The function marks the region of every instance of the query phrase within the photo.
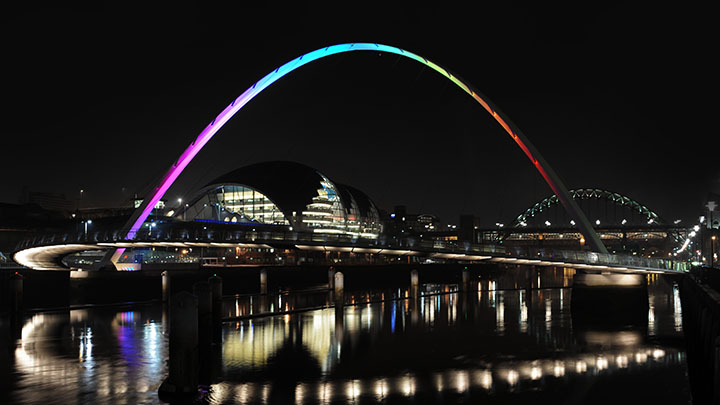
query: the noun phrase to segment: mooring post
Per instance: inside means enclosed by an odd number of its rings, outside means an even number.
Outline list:
[[[197,394],[198,376],[198,298],[187,292],[181,292],[171,297],[170,308],[171,324],[169,342],[169,374],[158,390],[160,395],[179,396],[191,396]]]
[[[462,290],[468,290],[469,285],[470,281],[470,272],[467,267],[468,266],[465,266],[462,272]]]
[[[168,271],[164,271],[161,273],[162,279],[162,302],[167,302],[169,301],[171,292],[170,287],[170,276]]]
[[[264,294],[263,295],[267,294],[267,283],[268,277],[266,268],[261,268],[260,273],[260,294]]]
[[[222,338],[221,334],[222,330],[221,320],[222,302],[222,293],[223,289],[222,278],[216,275],[212,275],[208,280],[211,288],[212,300],[212,342],[217,343],[221,342]]]

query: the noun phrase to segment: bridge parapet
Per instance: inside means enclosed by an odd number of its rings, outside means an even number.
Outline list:
[[[216,247],[228,247],[232,245],[281,246],[303,250],[348,251],[386,255],[427,257],[431,259],[473,261],[489,259],[498,262],[550,266],[564,266],[593,271],[620,271],[651,270],[683,272],[688,270],[688,263],[661,258],[648,258],[629,255],[608,254],[585,251],[575,251],[520,247],[505,247],[500,245],[474,244],[465,242],[425,240],[417,238],[387,238],[369,239],[350,237],[346,235],[309,233],[286,231],[249,231],[206,229],[204,233],[194,234],[187,232],[149,232],[142,238],[140,234],[133,240],[121,239],[117,232],[105,231],[74,234],[70,233],[42,235],[21,242],[16,248],[16,252],[45,247],[52,254],[67,254],[71,251],[104,249],[115,247],[199,246]],[[55,249],[62,246],[75,246],[75,248]],[[59,264],[61,257],[55,257],[54,262]],[[45,262],[51,261],[46,254]]]
[[[597,266],[612,266],[616,268],[623,266],[630,268],[645,268],[686,272],[691,266],[688,262],[661,258],[650,258],[640,257],[636,255],[629,255],[602,253],[583,251],[554,250],[535,248],[521,248],[516,247],[507,249],[506,253],[510,256],[520,258],[549,260],[566,262],[573,265],[578,264],[592,265],[597,269],[603,269]]]

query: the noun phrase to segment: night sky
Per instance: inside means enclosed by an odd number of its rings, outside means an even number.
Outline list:
[[[451,70],[490,98],[532,141],[570,188],[595,187],[619,192],[647,205],[665,219],[697,220],[708,192],[720,193],[720,142],[715,125],[717,86],[710,78],[716,75],[717,31],[713,32],[709,10],[615,6],[577,9],[546,4],[529,7],[484,5],[473,10],[437,3],[436,7],[373,7],[364,3],[353,8],[283,7],[277,2],[266,8],[202,2],[203,6],[176,2],[157,8],[37,6],[4,9],[0,22],[4,56],[1,172],[3,185],[0,201],[18,203],[22,190],[63,192],[74,200],[84,188],[83,206],[111,206],[148,191],[203,128],[233,99],[274,68],[304,53],[333,44],[349,42],[379,42],[415,52]],[[552,193],[526,157],[482,107],[445,78],[416,62],[395,55],[357,52],[320,59],[286,76],[253,100],[226,125],[194,160],[166,196],[170,201],[185,197],[214,178],[237,167],[268,160],[294,160],[316,168],[338,182],[353,185],[369,194],[382,209],[405,203],[409,212],[438,214],[443,222],[457,223],[459,213],[478,214],[487,225],[510,221],[522,210]]]

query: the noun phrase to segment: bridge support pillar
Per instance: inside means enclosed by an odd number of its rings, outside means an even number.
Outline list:
[[[465,267],[462,272],[462,290],[468,290],[470,284],[471,274],[470,276],[470,271]]]
[[[573,280],[571,306],[572,310],[573,326],[587,324],[608,326],[613,325],[621,326],[629,324],[638,324],[647,323],[648,309],[647,277],[643,274],[595,273],[578,270],[574,276]]]
[[[341,297],[344,293],[344,276],[342,272],[336,272],[334,276],[334,289],[336,296],[340,295]]]
[[[170,297],[171,290],[170,289],[170,276],[168,271],[164,271],[161,273],[162,277],[162,302],[166,303],[169,301]]]
[[[260,273],[260,294],[266,295],[267,293],[267,288],[268,280],[267,269],[265,268],[261,268]]]
[[[335,270],[334,266],[330,266],[328,270],[328,288],[332,290],[333,288],[334,290],[334,284]]]
[[[222,340],[222,325],[221,321],[222,301],[223,282],[221,277],[214,275],[207,280],[210,285],[212,300],[212,343],[220,343]]]
[[[212,292],[209,282],[198,282],[193,285],[193,294],[197,297],[198,305],[198,342],[199,364],[199,382],[202,384],[209,384],[212,367],[211,360],[212,360],[211,351],[213,333],[212,304]]]
[[[168,396],[173,398],[182,397],[191,397],[197,394],[198,378],[198,298],[187,292],[180,292],[172,297],[170,314],[171,318],[169,349],[169,375],[161,385],[159,389],[159,394],[162,398]]]
[[[210,346],[212,339],[212,330],[213,300],[212,291],[209,282],[198,282],[193,285],[193,294],[197,297],[198,303],[198,343],[201,348]]]
[[[23,297],[24,279],[22,275],[17,272],[10,276],[10,308],[12,317],[19,317],[23,310]]]
[[[414,302],[418,297],[419,299],[419,275],[418,270],[414,269],[410,271],[410,292],[411,298]]]

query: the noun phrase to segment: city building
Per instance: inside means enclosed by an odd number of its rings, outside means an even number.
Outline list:
[[[376,239],[383,230],[378,209],[367,195],[356,188],[334,182],[329,177],[314,169],[300,163],[284,161],[258,163],[243,167],[219,177],[201,189],[185,203],[166,212],[177,220],[222,222],[241,225],[285,227],[289,230],[346,235],[353,237]]]

